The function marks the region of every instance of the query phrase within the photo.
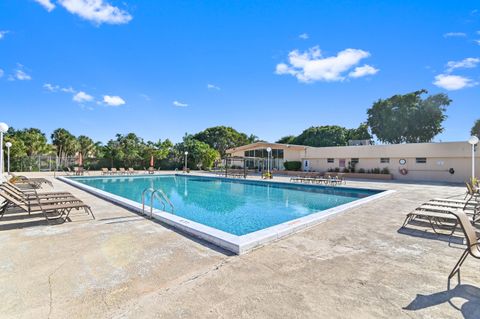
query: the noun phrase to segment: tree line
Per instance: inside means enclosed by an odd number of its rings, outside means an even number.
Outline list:
[[[195,134],[185,134],[181,142],[174,144],[169,140],[146,141],[134,133],[129,133],[125,135],[117,134],[106,143],[96,142],[86,135],[75,136],[64,128],[55,129],[50,136],[52,143],[48,143],[47,134],[36,128],[16,129],[11,127],[5,135],[5,142],[12,142],[10,151],[12,171],[38,169],[38,155],[54,156],[55,160],[54,167],[61,169],[76,165],[81,154],[84,166],[91,169],[98,169],[102,167],[132,167],[136,169],[143,169],[150,166],[152,156],[155,168],[169,169],[182,168],[184,164],[184,153],[188,150],[187,166],[192,169],[208,169],[212,167],[215,161],[226,155],[226,149],[252,143],[259,139],[255,136],[239,132],[230,127],[216,126],[204,130]]]
[[[202,168],[207,169],[212,167],[215,161],[225,156],[227,149],[259,141],[258,137],[240,132],[230,127],[215,126],[194,134],[185,134],[181,142],[174,144],[169,140],[146,141],[134,133],[116,135],[106,143],[96,142],[86,135],[75,136],[63,128],[56,129],[50,136],[51,144],[47,139],[46,134],[36,128],[18,129],[10,128],[4,140],[12,142],[11,153],[12,170],[18,170],[35,164],[27,162],[34,156],[49,154],[54,155],[60,168],[71,165],[71,157],[82,155],[85,166],[95,169],[102,167],[133,167],[139,169],[150,166],[150,158],[154,157],[154,167],[165,169],[181,168],[184,164],[184,152],[188,151],[187,164],[190,169]],[[347,145],[349,140],[372,140],[375,136],[378,141],[385,143],[409,143],[430,142],[435,136],[443,131],[442,124],[446,118],[446,107],[452,102],[446,94],[437,94],[425,97],[426,89],[375,101],[367,111],[367,119],[356,128],[350,129],[336,125],[309,127],[298,136],[292,135],[283,137],[276,142],[280,143],[304,145],[318,147]],[[480,120],[477,120],[471,130],[472,135],[480,136]]]

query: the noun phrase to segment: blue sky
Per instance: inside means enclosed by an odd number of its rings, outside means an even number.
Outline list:
[[[64,127],[76,135],[85,134],[104,143],[118,133],[134,132],[144,138],[152,140],[169,138],[177,143],[186,132],[194,133],[211,126],[227,125],[272,142],[284,135],[297,134],[309,126],[328,125],[357,126],[366,119],[366,110],[375,100],[424,88],[432,94],[444,92],[454,101],[448,109],[444,132],[435,141],[465,140],[475,119],[480,118],[480,3],[476,1],[269,1],[227,0],[223,1],[77,0],[5,0],[0,2],[0,120],[16,128],[38,127],[49,135],[55,128]]]

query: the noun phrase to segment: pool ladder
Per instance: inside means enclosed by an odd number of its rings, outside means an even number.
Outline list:
[[[168,197],[163,191],[162,189],[147,188],[143,190],[142,195],[142,211],[144,215],[145,213],[145,196],[148,191],[151,197],[150,200],[150,218],[154,217],[153,216],[153,203],[154,197],[158,197],[157,198],[163,206],[163,210],[166,211],[166,202],[171,208],[171,213],[173,213],[175,208],[173,204]]]

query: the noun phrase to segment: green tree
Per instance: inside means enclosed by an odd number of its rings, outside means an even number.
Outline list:
[[[80,135],[77,139],[77,143],[78,151],[82,156],[83,159],[87,158],[89,155],[94,153],[97,146],[97,144],[90,138],[84,135]]]
[[[24,129],[16,132],[15,136],[23,142],[25,146],[27,156],[32,156],[46,154],[50,153],[53,149],[47,142],[45,134],[38,129],[34,128],[27,128],[29,129]]]
[[[213,165],[216,159],[218,159],[220,156],[219,152],[208,145],[208,144],[201,141],[197,140],[191,135],[186,134],[184,137],[182,142],[175,145],[175,151],[176,159],[180,167],[183,167],[184,157],[185,151],[188,151],[187,162],[187,167],[191,169],[201,168],[206,169],[210,169]]]
[[[230,148],[236,147],[248,144],[259,139],[253,135],[248,136],[244,133],[241,133],[230,127],[220,126],[208,128],[194,135],[193,138],[199,141],[203,142],[207,144],[219,152],[222,157],[225,156],[226,150]]]
[[[346,145],[347,141],[347,134],[346,129],[340,126],[319,126],[317,127],[311,127],[305,130],[298,136],[294,139],[293,144],[312,146],[316,147],[335,146],[342,146]]]
[[[348,140],[371,140],[372,136],[369,131],[368,124],[366,123],[361,123],[358,128],[354,129],[347,129],[347,136],[346,138],[348,143]]]
[[[292,135],[288,135],[286,136],[285,136],[276,141],[276,143],[287,144],[293,144],[295,140],[296,136]]]
[[[480,138],[480,119],[477,119],[471,129],[471,132],[470,132],[472,136],[476,136]]]
[[[59,129],[54,130],[51,135],[52,143],[55,147],[56,151],[56,155],[58,156],[60,166],[66,166],[67,164],[66,160],[68,156],[74,156],[77,146],[77,141],[74,135],[72,135],[68,130],[61,128],[57,128]]]
[[[432,95],[422,100],[421,95],[429,92],[425,90],[421,90],[403,95],[396,95],[384,100],[381,99],[375,102],[371,108],[367,110],[368,118],[367,122],[373,134],[381,141],[387,143],[411,143],[430,142],[435,136],[443,131],[442,123],[446,118],[445,112],[447,107],[451,102],[446,94],[440,94]]]

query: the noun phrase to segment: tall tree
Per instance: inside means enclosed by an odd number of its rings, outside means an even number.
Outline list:
[[[411,143],[430,142],[435,136],[443,131],[442,123],[446,118],[445,112],[447,107],[451,102],[447,95],[442,93],[430,96],[424,99],[420,96],[429,92],[426,90],[421,90],[403,95],[396,95],[384,100],[381,99],[375,102],[371,108],[367,110],[368,118],[367,122],[372,131],[380,141],[387,143]]]
[[[347,134],[346,129],[340,126],[319,126],[317,127],[311,127],[305,130],[298,136],[294,139],[293,144],[313,146],[315,147],[336,146],[341,146],[346,145],[347,141]]]
[[[60,164],[67,165],[66,160],[67,156],[73,156],[75,153],[77,142],[75,136],[70,133],[70,132],[63,128],[55,129],[51,135],[52,143],[56,149],[56,153],[59,159]]]
[[[27,156],[41,155],[50,153],[52,150],[51,146],[47,144],[47,140],[45,134],[38,129],[34,128],[27,128],[29,129],[24,129],[16,132],[16,137],[22,140],[25,146]]]
[[[225,154],[227,149],[244,145],[251,143],[257,140],[257,137],[253,135],[248,136],[244,133],[241,133],[230,127],[220,126],[213,127],[209,128],[194,135],[193,138],[199,141],[203,142],[207,144],[219,152],[222,157],[226,155]]]
[[[472,136],[476,136],[480,138],[480,119],[477,119],[471,129],[471,132],[470,132]]]
[[[372,136],[369,131],[367,123],[361,123],[358,128],[354,129],[347,129],[347,141],[350,140],[371,140]]]
[[[293,144],[295,140],[296,136],[292,135],[288,135],[286,136],[285,136],[276,141],[276,143],[287,144]]]
[[[184,154],[185,151],[188,151],[187,162],[187,166],[192,169],[200,167],[204,169],[210,169],[213,165],[215,160],[219,158],[220,156],[219,152],[208,145],[208,144],[201,141],[197,140],[191,135],[186,134],[184,137],[182,142],[175,145],[175,151],[177,162],[183,166]]]
[[[82,156],[83,159],[87,158],[89,154],[93,154],[97,145],[92,139],[84,135],[80,135],[77,139],[77,143],[78,151]]]

